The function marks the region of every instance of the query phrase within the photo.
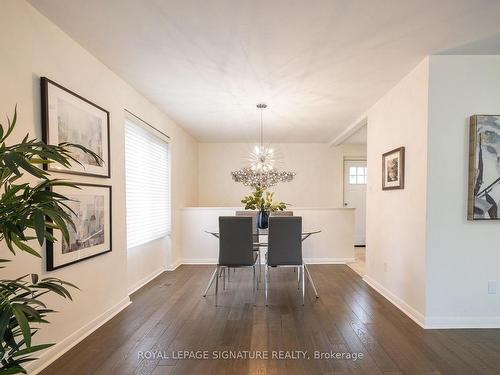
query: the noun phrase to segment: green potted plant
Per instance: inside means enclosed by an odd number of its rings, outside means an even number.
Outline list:
[[[66,167],[72,162],[79,163],[72,157],[71,148],[77,148],[91,155],[99,163],[103,162],[95,153],[79,145],[64,143],[57,146],[46,144],[35,139],[29,139],[28,135],[19,143],[7,145],[8,139],[11,135],[17,122],[17,110],[15,110],[12,120],[8,119],[7,127],[0,124],[0,243],[4,242],[11,253],[15,255],[17,250],[23,251],[40,258],[39,253],[29,242],[36,239],[41,246],[45,240],[56,241],[48,229],[61,231],[66,242],[70,239],[67,225],[74,226],[69,213],[71,209],[65,204],[69,199],[50,190],[56,186],[67,186],[77,188],[73,183],[51,178],[49,174],[39,167],[56,162]],[[47,307],[42,297],[50,293],[72,299],[67,287],[76,288],[76,286],[53,277],[41,278],[36,274],[27,274],[13,280],[0,279],[0,375],[25,373],[24,364],[35,359],[31,355],[54,344],[33,345],[32,337],[38,330],[41,323],[48,323],[46,317],[54,311]],[[5,268],[6,263],[11,260],[0,259],[1,268]],[[31,176],[36,182],[28,183],[25,175]]]
[[[245,206],[245,210],[259,210],[257,218],[257,224],[258,228],[263,229],[268,228],[268,224],[269,216],[271,212],[282,211],[286,209],[287,205],[283,202],[274,202],[273,200],[274,192],[265,191],[262,187],[257,186],[251,195],[244,197],[241,201]]]

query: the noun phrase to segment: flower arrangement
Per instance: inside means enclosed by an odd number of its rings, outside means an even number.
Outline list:
[[[271,212],[282,211],[287,208],[287,204],[283,202],[274,202],[273,200],[274,192],[265,191],[262,187],[257,186],[251,195],[245,196],[241,201],[245,206],[245,210],[257,210],[265,212]]]

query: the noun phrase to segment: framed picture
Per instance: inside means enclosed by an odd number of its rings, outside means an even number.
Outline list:
[[[77,184],[82,189],[60,186],[53,190],[71,199],[67,204],[73,211],[68,210],[76,227],[68,225],[69,235],[69,244],[64,240],[60,231],[52,233],[56,238],[55,242],[46,241],[46,250],[47,270],[50,271],[73,264],[92,257],[112,251],[111,232],[111,186],[87,184]]]
[[[405,147],[401,147],[385,153],[384,153],[382,157],[382,190],[404,189],[405,160]]]
[[[470,119],[469,158],[468,210],[468,220],[499,220],[500,190],[500,115],[473,115]]]
[[[73,156],[82,164],[72,163],[71,168],[66,168],[59,164],[51,164],[47,169],[51,171],[103,177],[110,177],[109,112],[73,92],[42,76],[41,82],[42,116],[42,138],[45,143],[56,145],[65,142],[79,144],[93,151],[102,158],[103,162],[99,163],[92,157],[78,149],[74,149]]]

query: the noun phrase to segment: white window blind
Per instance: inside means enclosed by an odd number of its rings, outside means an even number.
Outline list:
[[[128,249],[164,236],[170,234],[171,220],[170,179],[169,144],[141,126],[126,119],[125,126],[125,155],[126,177],[127,243]]]

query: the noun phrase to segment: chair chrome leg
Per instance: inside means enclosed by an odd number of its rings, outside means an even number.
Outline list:
[[[217,267],[216,268],[213,273],[207,286],[203,295],[203,297],[207,297],[206,296],[208,292],[208,291],[213,283],[213,282],[217,275],[218,270]]]
[[[217,308],[218,296],[218,291],[219,277],[216,277],[215,295],[215,305]],[[216,271],[218,275],[219,272],[219,267],[218,265]]]
[[[305,270],[308,278],[315,294],[316,298],[319,298],[319,295],[317,291],[313,280],[311,276],[307,266],[305,264],[304,266]]]
[[[257,302],[257,295],[256,290],[257,286],[256,281],[256,270],[255,265],[251,268],[253,268],[253,292],[254,302],[254,306],[256,306]]]
[[[297,281],[298,285],[297,286],[298,290],[300,290],[300,266],[298,266],[297,269]],[[294,271],[295,273],[295,267],[293,267]]]
[[[252,267],[253,271],[253,292],[255,293],[256,284],[255,283],[255,278],[256,272],[255,265]]]
[[[265,265],[265,303],[267,307],[268,305],[268,286],[269,282],[268,267],[269,266]]]
[[[302,287],[302,305],[304,305],[305,299],[305,276],[304,265],[302,265],[301,268]]]
[[[258,264],[259,272],[257,280],[257,289],[258,291],[261,280],[261,267],[262,269],[261,262],[261,253],[259,248],[258,255]]]
[[[225,290],[226,286],[226,275],[227,267],[223,267],[222,271],[223,285],[223,290]]]

